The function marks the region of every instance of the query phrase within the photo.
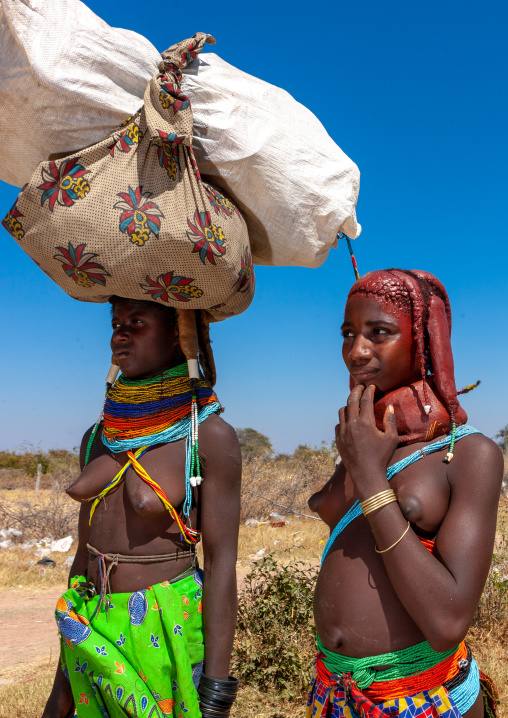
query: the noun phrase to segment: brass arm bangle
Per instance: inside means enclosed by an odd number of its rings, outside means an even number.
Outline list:
[[[377,544],[375,545],[375,549],[376,553],[381,554],[389,551],[395,547],[405,536],[408,532],[410,528],[410,523],[408,520],[408,524],[407,527],[403,533],[400,537],[400,538],[387,548],[382,550],[378,549]]]
[[[386,505],[398,501],[393,490],[390,488],[381,492],[380,492],[360,503],[361,510],[365,516]]]

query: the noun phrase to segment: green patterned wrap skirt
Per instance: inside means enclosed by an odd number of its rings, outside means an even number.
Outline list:
[[[61,640],[61,660],[62,668],[71,685],[78,718],[114,718],[126,716],[144,718],[201,718],[197,690],[204,662],[202,607],[202,573],[193,569],[177,580],[164,582],[133,593],[112,593],[108,609],[104,603],[98,611],[100,596],[87,597],[85,576],[76,576],[71,581],[71,586],[57,602],[56,618]]]

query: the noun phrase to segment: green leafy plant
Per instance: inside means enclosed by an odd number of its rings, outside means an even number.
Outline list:
[[[285,566],[277,563],[272,552],[256,564],[245,580],[245,587],[240,595],[238,628],[233,658],[233,672],[245,682],[258,688],[275,690],[290,699],[299,698],[307,692],[310,681],[313,661],[316,651],[312,607],[313,592],[317,574],[317,568],[305,566],[302,562],[292,562]]]

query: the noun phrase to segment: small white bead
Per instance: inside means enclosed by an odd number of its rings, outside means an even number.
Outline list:
[[[199,486],[200,486],[203,480],[201,476],[196,476],[198,477],[194,477],[196,482],[196,485]]]
[[[431,406],[429,405],[424,405],[424,410],[427,415],[429,415],[430,414]]]
[[[197,477],[191,476],[190,479],[190,484],[193,488],[197,486]],[[200,482],[201,484],[201,479]]]

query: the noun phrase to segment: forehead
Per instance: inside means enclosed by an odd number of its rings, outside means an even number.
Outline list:
[[[381,322],[396,324],[402,328],[411,327],[412,323],[410,315],[397,306],[387,298],[383,297],[373,297],[372,295],[354,294],[347,301],[344,314],[344,322],[347,323],[372,323]]]
[[[163,318],[161,309],[155,304],[152,305],[146,302],[127,299],[117,299],[112,306],[112,317],[135,315],[133,314],[140,314],[154,316]]]

